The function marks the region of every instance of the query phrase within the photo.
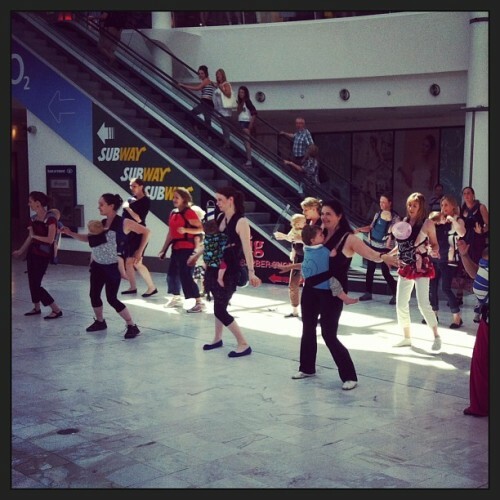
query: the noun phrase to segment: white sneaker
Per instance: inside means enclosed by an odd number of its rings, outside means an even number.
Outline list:
[[[342,389],[345,390],[351,390],[355,388],[358,384],[358,382],[349,380],[350,381],[345,381],[342,386]]]
[[[438,336],[437,338],[436,336],[432,345],[432,350],[435,351],[440,350],[441,348],[441,338]]]
[[[401,341],[393,345],[393,347],[400,347],[411,346],[411,339],[409,338],[404,338]]]
[[[290,377],[293,379],[301,379],[315,376],[315,374],[308,374],[300,371]]]
[[[176,296],[178,295],[174,296],[163,305],[164,308],[177,307],[181,307],[182,305],[182,300],[181,296]]]

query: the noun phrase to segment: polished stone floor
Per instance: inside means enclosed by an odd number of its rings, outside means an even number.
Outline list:
[[[241,325],[254,351],[251,356],[234,359],[226,357],[236,342],[226,329],[223,348],[205,352],[201,346],[213,338],[212,303],[202,314],[188,314],[181,309],[165,309],[165,275],[152,273],[160,293],[145,300],[140,295],[146,288],[138,277],[139,294],[125,299],[143,335],[124,341],[124,321],[105,303],[106,332],[86,333],[85,328],[94,320],[88,297],[88,270],[85,266],[51,265],[44,282],[64,311],[63,317],[47,322],[40,316],[23,316],[31,307],[24,261],[12,262],[12,302],[11,489],[60,488],[149,488],[294,488],[489,489],[489,419],[464,416],[462,411],[468,404],[469,366],[477,325],[473,323],[473,296],[466,296],[463,312],[464,326],[458,330],[448,329],[452,317],[442,300],[439,327],[443,342],[440,352],[431,351],[432,334],[424,324],[412,297],[413,347],[392,348],[401,337],[388,296],[374,295],[374,300],[345,307],[341,318],[340,339],[349,348],[358,372],[359,387],[343,392],[336,368],[319,335],[318,342],[317,377],[293,381],[290,376],[298,370],[301,320],[283,318],[289,312],[287,287],[278,285],[239,289],[232,299],[231,311]]]

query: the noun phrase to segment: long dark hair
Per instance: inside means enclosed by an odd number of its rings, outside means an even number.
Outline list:
[[[248,88],[245,86],[240,86],[238,90],[237,99],[237,112],[240,113],[243,111],[243,107],[246,101],[250,100],[250,96]],[[240,90],[243,90],[246,96],[242,99],[240,98],[239,93]]]
[[[231,186],[226,186],[218,189],[217,192],[227,198],[233,197],[234,205],[236,214],[245,215],[244,201],[245,201],[243,193],[235,188]]]
[[[338,200],[332,199],[326,201],[322,203],[322,207],[327,206],[331,208],[340,219],[338,224],[338,228],[337,233],[342,234],[345,232],[352,233],[353,231],[350,223],[344,211],[342,204]]]
[[[137,185],[142,187],[143,194],[147,197],[148,195],[146,191],[145,190],[145,184],[143,179],[139,177],[135,177],[130,179],[129,184],[136,183]]]
[[[119,194],[105,193],[101,195],[101,196],[108,205],[113,205],[115,211],[118,211],[121,206],[122,206],[123,200]]]

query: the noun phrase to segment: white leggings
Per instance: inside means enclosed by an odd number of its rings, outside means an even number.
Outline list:
[[[432,309],[429,298],[429,294],[430,278],[425,277],[414,279],[409,279],[399,276],[397,281],[396,304],[398,325],[403,328],[409,328],[411,323],[409,305],[412,291],[415,286],[418,307],[426,322],[429,327],[433,328],[437,326],[437,320],[435,312]]]

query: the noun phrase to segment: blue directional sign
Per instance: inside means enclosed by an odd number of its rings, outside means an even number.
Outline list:
[[[72,84],[49,67],[28,50],[13,39],[11,49],[11,76],[12,96],[21,102],[25,107],[76,149],[90,161],[92,161],[92,102]]]

